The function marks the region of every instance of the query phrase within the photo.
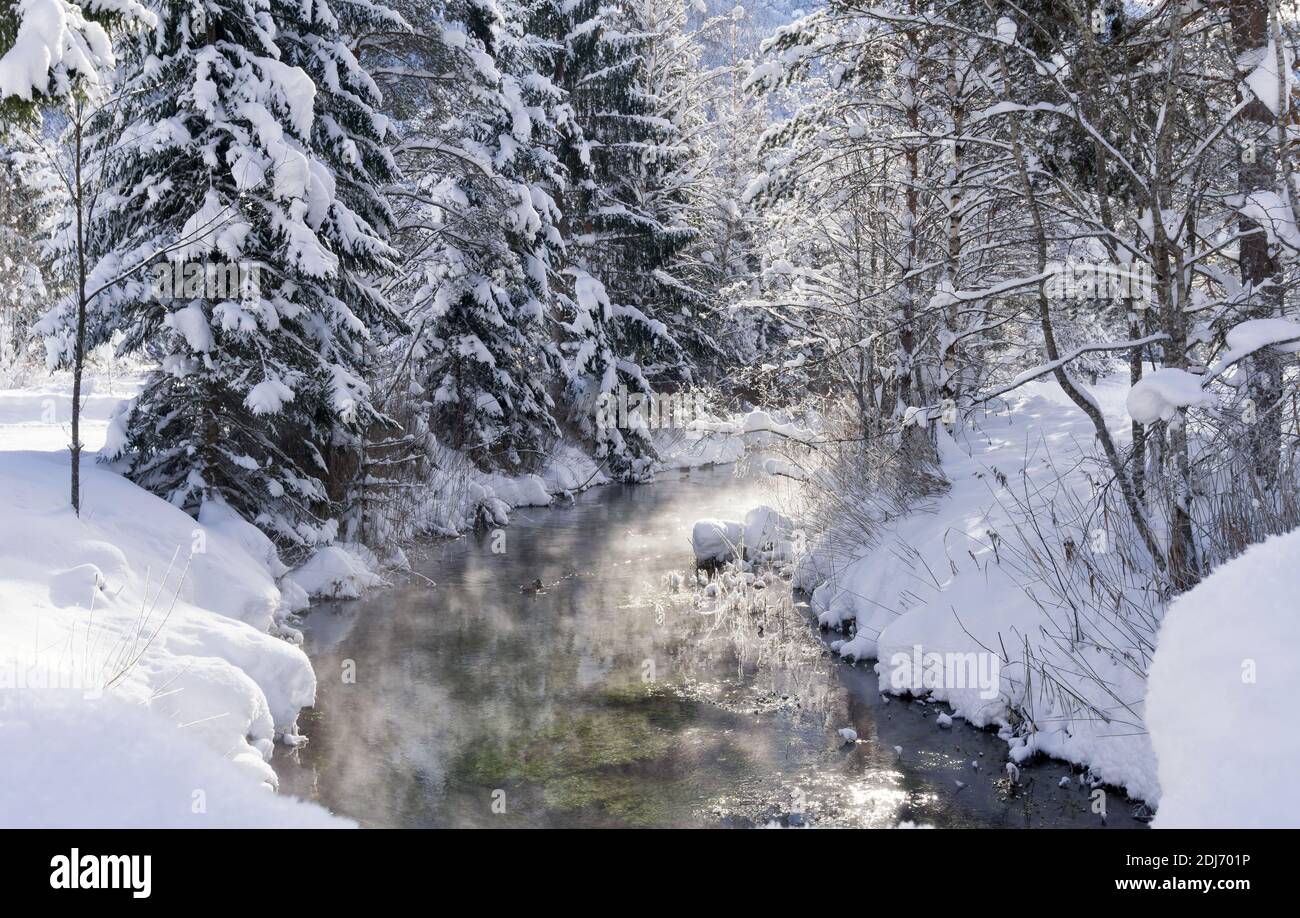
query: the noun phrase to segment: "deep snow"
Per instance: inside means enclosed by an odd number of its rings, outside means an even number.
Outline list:
[[[998,727],[1008,741],[1012,763],[1041,752],[1088,768],[1093,780],[1116,786],[1155,806],[1161,798],[1155,754],[1142,722],[1145,681],[1100,652],[1082,652],[1088,664],[1106,675],[1113,697],[1084,680],[1074,680],[1073,689],[1110,714],[1110,722],[1072,716],[1058,694],[1027,686],[1024,652],[1051,653],[1049,633],[1061,624],[1046,616],[1022,579],[999,560],[999,544],[1013,535],[1016,494],[1053,484],[1066,468],[1064,483],[1085,493],[1092,485],[1071,460],[1091,448],[1092,426],[1053,381],[1029,383],[1010,396],[1004,409],[989,413],[955,439],[941,434],[940,455],[951,489],[935,499],[934,510],[911,513],[889,526],[878,543],[852,555],[826,549],[813,539],[796,572],[796,585],[811,592],[813,608],[822,623],[836,628],[847,618],[856,618],[857,634],[837,648],[850,661],[876,661],[882,692],[926,692],[975,725]],[[1111,376],[1091,389],[1119,438],[1125,425],[1126,380]],[[983,672],[997,671],[993,692],[971,677],[961,685],[930,676],[917,660],[957,661],[957,669],[977,676],[985,656],[1011,659],[988,662]],[[1032,711],[1033,727],[1013,723],[1012,707]]]
[[[986,416],[955,439],[941,434],[939,454],[952,489],[935,499],[933,509],[911,513],[889,526],[876,543],[849,557],[814,543],[797,568],[795,584],[810,591],[820,622],[833,628],[855,618],[857,635],[831,645],[849,661],[874,661],[882,692],[927,694],[975,725],[996,727],[1009,744],[1009,767],[1039,752],[1084,766],[1088,782],[1116,785],[1156,808],[1155,827],[1300,826],[1300,796],[1292,790],[1300,749],[1288,711],[1300,688],[1294,649],[1300,645],[1300,621],[1293,611],[1300,584],[1300,531],[1255,546],[1170,605],[1154,638],[1154,654],[1109,635],[1111,646],[1148,665],[1121,665],[1112,654],[1086,646],[1070,659],[1058,653],[1071,618],[1048,590],[1005,562],[1020,511],[1017,499],[1029,494],[1041,517],[1050,505],[1042,496],[1072,491],[1087,504],[1093,485],[1079,459],[1092,451],[1092,426],[1053,381],[1023,386],[1000,411]],[[1146,421],[1168,416],[1168,406],[1196,403],[1204,397],[1197,379],[1163,377],[1157,372],[1132,391],[1120,376],[1107,377],[1091,389],[1117,440],[1127,439],[1127,414]],[[929,676],[918,660],[966,660],[992,650],[1000,665],[991,687]],[[1026,653],[1078,665],[1061,667],[1065,691],[1027,684]],[[1062,699],[1073,691],[1106,715],[1090,717]],[[1293,336],[1292,328],[1263,328],[1271,341]],[[1109,546],[1103,538],[1074,550],[1105,553]],[[1029,712],[1029,722],[1017,722],[1012,709]],[[1079,676],[1090,669],[1101,681]]]
[[[197,521],[96,461],[119,405],[138,390],[140,376],[125,374],[87,376],[82,415],[82,513],[79,520],[69,507],[70,380],[62,373],[0,394],[0,568],[0,745],[0,826],[350,826],[313,804],[274,794],[276,778],[269,762],[274,742],[302,743],[295,723],[300,709],[315,702],[316,678],[289,615],[306,607],[309,596],[354,597],[383,583],[374,554],[352,545],[331,546],[289,573],[266,537],[222,506],[208,505]],[[539,474],[512,478],[471,472],[456,491],[460,502],[437,502],[423,522],[432,531],[451,535],[472,525],[481,509],[502,526],[514,507],[546,505],[559,496],[609,480],[577,449],[563,446]],[[744,451],[742,439],[721,433],[657,434],[663,469],[735,461]]]
[[[276,736],[296,737],[297,712],[314,701],[316,682],[309,660],[295,644],[277,635],[287,608],[275,578],[284,571],[264,535],[219,507],[207,508],[200,522],[96,463],[93,451],[83,458],[83,509],[79,520],[68,505],[68,452],[55,446],[60,428],[59,396],[46,392],[0,392],[0,478],[6,485],[0,496],[0,742],[6,750],[0,781],[0,825],[347,825],[316,806],[269,793],[277,780],[268,762]],[[87,441],[92,450],[101,438],[106,424],[91,424]],[[103,407],[92,397],[91,415],[107,417]],[[15,449],[26,442],[48,449]]]
[[[1300,641],[1300,617],[1296,613],[1296,597],[1300,595],[1300,534],[1298,530],[1254,546],[1171,604],[1161,629],[1147,697],[1147,719],[1159,765],[1159,781],[1164,792],[1154,825],[1160,827],[1300,827],[1300,796],[1294,789],[1300,758],[1300,738],[1291,721],[1291,709],[1300,693],[1300,669],[1295,660]]]

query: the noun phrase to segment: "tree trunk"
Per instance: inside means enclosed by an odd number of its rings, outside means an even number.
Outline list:
[[[87,315],[87,263],[85,247],[85,193],[83,177],[83,132],[82,111],[79,104],[74,115],[74,173],[76,232],[77,292],[77,313],[76,334],[73,359],[73,390],[71,408],[71,478],[70,485],[72,506],[76,515],[80,516],[80,455],[83,447],[80,438],[80,412]]]
[[[1254,405],[1253,420],[1246,425],[1245,442],[1249,466],[1265,490],[1272,490],[1277,481],[1280,463],[1283,356],[1268,348],[1253,355],[1246,363],[1248,397]],[[1280,259],[1276,251],[1271,251],[1263,227],[1243,215],[1238,221],[1243,237],[1240,242],[1240,274],[1244,287],[1253,288],[1246,319],[1263,319],[1279,317],[1282,305],[1282,280]],[[1243,198],[1251,193],[1277,190],[1277,153],[1268,137],[1276,119],[1268,107],[1252,93],[1242,114],[1243,148],[1238,174],[1238,189]],[[1234,51],[1238,55],[1268,47],[1268,6],[1259,0],[1230,0],[1229,13]],[[1253,65],[1249,63],[1237,74],[1241,80]],[[1246,155],[1246,144],[1253,142],[1253,155]]]
[[[1063,365],[1057,365],[1052,373],[1067,396],[1090,420],[1136,529],[1158,569],[1166,570],[1165,556],[1133,488],[1133,482],[1128,474],[1099,408],[1091,396],[1078,388]],[[1013,114],[1010,119],[1010,150],[1026,205],[1029,209],[1033,230],[1037,273],[1045,274],[1048,266],[1047,236],[1037,196],[1030,178],[1021,141],[1019,119]],[[1050,362],[1061,360],[1044,279],[1038,283],[1037,298],[1039,324],[1044,338],[1044,348]],[[1003,80],[1008,86],[1011,82],[1005,52],[999,49],[998,54]]]

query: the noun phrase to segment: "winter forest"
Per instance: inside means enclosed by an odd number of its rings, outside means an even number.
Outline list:
[[[1300,124],[1295,83],[1300,4],[1274,0],[502,0],[0,0],[0,747],[0,826],[841,826],[1300,827],[1300,741],[1288,726],[1300,679]]]

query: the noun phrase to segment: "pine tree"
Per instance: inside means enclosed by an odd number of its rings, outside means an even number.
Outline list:
[[[0,144],[0,379],[10,377],[26,352],[30,326],[46,308],[54,280],[48,258],[42,250],[41,241],[48,235],[51,213],[58,208],[57,187],[37,152],[18,136],[10,147]]]
[[[643,166],[651,135],[646,101],[636,88],[642,59],[627,4],[602,5],[589,0],[572,3],[543,0],[532,7],[528,30],[544,39],[545,61],[542,72],[565,94],[567,116],[557,123],[553,143],[567,180],[559,196],[566,259],[554,287],[557,296],[556,325],[557,347],[566,379],[564,397],[567,423],[589,444],[603,468],[617,478],[637,479],[649,476],[653,452],[648,431],[622,418],[611,419],[609,409],[629,398],[650,398],[651,383],[641,365],[647,359],[660,368],[680,366],[682,353],[663,322],[650,317],[639,307],[651,268],[636,252],[638,243],[646,243],[653,219],[627,202],[635,202],[634,177]]]
[[[433,433],[445,444],[463,451],[484,468],[529,469],[539,465],[558,432],[547,387],[555,362],[548,357],[545,320],[551,303],[552,260],[561,243],[557,228],[558,212],[546,185],[556,183],[557,164],[542,144],[559,95],[535,72],[535,57],[516,6],[469,1],[435,9],[417,2],[397,5],[413,26],[408,35],[392,34],[371,42],[369,54],[389,94],[389,110],[402,136],[398,149],[405,181],[396,193],[405,273],[395,295],[403,301],[409,323],[418,330],[411,363],[417,388],[428,401]]]
[[[287,546],[308,546],[332,538],[337,529],[326,487],[328,448],[357,439],[376,418],[363,370],[371,337],[400,324],[364,276],[386,264],[382,207],[369,187],[384,166],[382,120],[372,112],[374,97],[336,36],[337,27],[326,4],[272,6],[265,0],[231,0],[218,6],[171,0],[160,7],[157,33],[129,41],[124,54],[125,101],[99,118],[96,150],[104,161],[107,189],[91,227],[100,255],[92,277],[91,346],[123,332],[122,351],[149,356],[159,362],[127,416],[119,419],[106,453],[125,455],[129,477],[194,514],[208,501],[224,501]],[[46,318],[47,347],[57,360],[69,358],[67,307]],[[304,60],[314,53],[322,83],[281,58]]]

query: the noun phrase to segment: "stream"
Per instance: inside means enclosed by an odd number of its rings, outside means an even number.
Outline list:
[[[317,704],[299,717],[309,742],[296,750],[278,746],[274,760],[282,792],[313,800],[372,827],[697,827],[810,826],[891,827],[904,823],[942,827],[1140,827],[1133,803],[1109,791],[1106,821],[1092,811],[1091,793],[1066,763],[1027,763],[1014,785],[1005,770],[1006,743],[961,721],[941,731],[935,717],[947,707],[880,696],[872,665],[847,666],[830,653],[804,601],[780,580],[753,592],[739,610],[708,595],[695,579],[689,537],[695,519],[713,516],[738,519],[755,504],[772,503],[770,479],[726,467],[663,473],[654,485],[601,487],[546,508],[518,508],[506,529],[426,544],[408,554],[415,571],[357,601],[316,602],[304,622],[305,645],[319,678]],[[860,738],[850,745],[837,732],[849,725]]]

